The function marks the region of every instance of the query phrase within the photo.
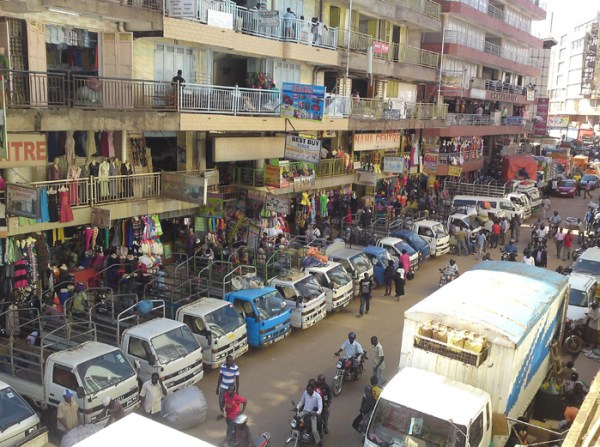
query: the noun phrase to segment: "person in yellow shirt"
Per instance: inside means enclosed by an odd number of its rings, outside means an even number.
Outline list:
[[[63,396],[64,398],[57,407],[57,429],[61,438],[72,429],[79,426],[78,413],[78,404],[76,400],[72,398],[73,394],[69,389],[66,389]]]

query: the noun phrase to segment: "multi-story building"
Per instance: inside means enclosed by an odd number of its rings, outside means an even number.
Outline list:
[[[557,137],[567,137],[575,139],[584,138],[590,138],[593,134],[592,127],[600,124],[600,69],[596,67],[600,60],[600,54],[598,48],[598,37],[600,22],[600,11],[594,18],[578,25],[572,31],[560,36],[558,44],[553,48],[550,76],[550,95],[551,135]]]
[[[442,30],[440,5],[430,0],[341,1],[261,0],[257,4],[215,0],[16,0],[0,3],[0,51],[6,112],[7,153],[0,161],[8,185],[8,234],[18,238],[33,232],[63,229],[69,234],[84,234],[87,250],[95,246],[87,237],[86,226],[112,227],[112,233],[99,231],[100,245],[133,247],[130,228],[135,229],[133,239],[145,239],[134,217],[150,215],[163,223],[165,251],[184,251],[187,229],[195,225],[196,233],[219,232],[229,224],[232,238],[244,224],[240,216],[258,217],[266,200],[268,210],[293,216],[291,225],[306,221],[306,203],[320,202],[319,216],[327,211],[327,202],[357,206],[351,195],[353,184],[360,196],[372,194],[377,184],[409,168],[405,155],[416,147],[415,137],[421,129],[445,126],[446,107],[418,98],[419,85],[435,82],[440,54],[421,48],[422,33]],[[316,165],[297,160],[306,147],[288,142],[287,150],[296,153],[296,161],[285,160],[287,135],[309,138],[302,143],[320,147]],[[283,90],[284,84],[305,85],[297,95]],[[254,237],[254,227],[245,226],[247,239]],[[207,186],[210,191],[206,206],[202,195]],[[354,168],[369,167],[358,177]],[[290,116],[283,116],[282,109],[294,111]],[[385,158],[394,163],[382,169]]]
[[[539,1],[521,0],[441,0],[443,31],[423,34],[422,48],[441,53],[441,69],[439,78],[428,90],[429,97],[438,96],[448,107],[448,128],[425,129],[423,134],[430,137],[426,157],[434,159],[438,150],[445,154],[437,159],[453,158],[455,167],[447,171],[438,169],[438,174],[460,175],[483,168],[482,146],[492,155],[511,143],[517,143],[531,131],[531,107],[535,102],[537,94],[533,79],[540,74],[540,69],[531,63],[529,56],[531,49],[542,48],[542,40],[532,33],[532,22],[546,18],[546,13]]]

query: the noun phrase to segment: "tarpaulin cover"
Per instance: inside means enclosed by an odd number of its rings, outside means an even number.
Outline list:
[[[538,167],[536,161],[533,157],[524,155],[516,155],[514,156],[510,156],[504,157],[502,165],[502,178],[506,181],[518,179],[531,179],[535,180],[537,177],[537,171]]]
[[[184,430],[192,428],[203,422],[206,418],[207,407],[207,403],[202,391],[193,385],[189,387],[179,390],[163,399],[161,413],[164,422],[171,427],[180,430]]]

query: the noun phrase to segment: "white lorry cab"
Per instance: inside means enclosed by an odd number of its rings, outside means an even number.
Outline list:
[[[192,303],[184,305],[176,311],[176,320],[185,323],[190,329],[202,347],[204,364],[213,369],[221,366],[225,361],[227,356],[231,355],[234,359],[239,357],[248,351],[248,342],[246,324],[244,320],[234,308],[232,304],[220,299],[204,297]]]
[[[542,197],[539,190],[536,186],[535,182],[528,180],[524,180],[515,183],[514,190],[515,192],[519,192],[527,195],[530,200],[532,208],[532,211],[536,211],[540,209],[542,205]]]
[[[570,288],[569,301],[567,313],[567,318],[576,323],[584,323],[586,319],[586,314],[590,306],[596,299],[597,280],[591,276],[576,273],[572,273],[568,276]]]
[[[269,282],[270,286],[276,288],[283,297],[287,306],[290,310],[291,320],[291,326],[295,328],[306,329],[323,320],[326,315],[326,307],[327,295],[332,296],[334,291],[322,287],[314,276],[307,273],[291,272],[288,274],[283,274],[273,278]]]
[[[455,195],[452,201],[452,208],[469,207],[477,208],[481,212],[485,212],[488,216],[492,213],[494,217],[505,217],[512,219],[513,215],[523,219],[523,211],[520,206],[512,202],[510,198],[499,197],[471,196],[465,195]]]
[[[523,212],[522,218],[527,219],[531,216],[533,211],[531,202],[529,198],[526,194],[519,192],[512,192],[507,194],[506,193],[506,198],[510,199],[514,204],[521,208]]]
[[[354,286],[354,295],[355,297],[360,295],[360,281],[366,272],[371,279],[373,277],[374,269],[370,259],[363,251],[356,249],[344,249],[346,248],[327,253],[329,257],[332,261],[338,262],[351,274]]]
[[[40,419],[37,414],[23,398],[12,388],[7,383],[0,381],[0,447],[11,447],[16,445],[23,446],[42,446],[48,442],[48,437],[47,430],[41,427],[40,423]]]
[[[332,312],[348,306],[353,297],[353,282],[351,276],[340,263],[329,261],[325,266],[310,266],[305,269],[306,272],[314,276],[318,283],[324,288],[332,290],[333,294],[327,294],[326,303],[327,312]]]
[[[411,269],[415,272],[419,269],[419,253],[414,250],[407,242],[402,239],[393,237],[386,237],[377,241],[376,245],[379,247],[382,247],[388,250],[392,256],[398,258],[402,254],[402,250],[406,250],[406,251],[409,256]]]
[[[429,220],[420,220],[414,222],[413,229],[417,234],[429,244],[431,254],[436,257],[440,256],[449,252],[450,250],[450,237],[446,229],[440,222]]]

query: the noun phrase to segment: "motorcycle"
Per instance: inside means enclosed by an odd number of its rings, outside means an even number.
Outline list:
[[[238,430],[248,430],[247,423],[247,416],[244,414],[240,414],[234,421],[233,429],[230,436],[225,442],[225,447],[240,447],[237,441],[238,437]],[[271,433],[267,432],[263,432],[254,439],[253,442],[255,447],[266,447],[270,446]],[[247,440],[248,438],[246,435],[241,437]]]
[[[504,261],[516,262],[517,258],[517,254],[515,253],[502,252],[501,260]]]
[[[456,278],[456,275],[453,275],[448,273],[446,268],[442,269],[439,269],[440,275],[439,286],[440,288],[452,281]]]
[[[576,323],[568,318],[565,322],[564,336],[563,349],[568,353],[572,355],[578,354],[582,349],[585,343],[585,337],[586,327],[585,323],[574,324]]]
[[[300,416],[300,411],[296,408],[296,404],[292,401],[294,415],[290,421],[291,436],[286,441],[286,447],[296,447],[300,444],[309,444],[315,442],[311,426],[310,416],[307,414]],[[323,436],[321,423],[319,420],[318,425],[318,429],[320,436]]]
[[[351,381],[349,380],[357,381],[361,376],[363,372],[364,362],[366,358],[366,353],[358,356],[357,360],[357,364],[354,369],[352,365],[353,363],[352,358],[341,358],[338,353],[338,359],[336,367],[336,371],[333,381],[332,394],[337,397],[342,391],[344,381]]]

